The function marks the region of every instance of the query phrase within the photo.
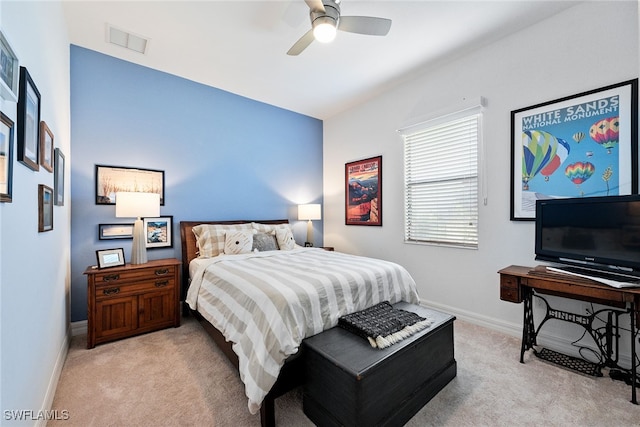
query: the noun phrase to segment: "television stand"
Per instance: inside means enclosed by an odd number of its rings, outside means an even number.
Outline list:
[[[610,286],[617,288],[627,288],[640,287],[640,278],[621,274],[609,273],[601,272],[597,270],[578,267],[565,266],[559,267],[555,267],[547,266],[545,270],[549,271],[576,276],[595,281]]]
[[[613,370],[628,374],[632,389],[631,403],[638,404],[636,390],[639,384],[638,371],[640,367],[636,354],[636,340],[640,337],[636,330],[640,325],[640,288],[617,288],[605,285],[586,278],[550,271],[544,266],[533,267],[511,266],[500,270],[500,299],[508,302],[519,303],[523,302],[523,332],[520,358],[520,362],[524,364],[524,353],[530,349],[536,350],[538,332],[548,319],[556,319],[580,325],[592,336],[597,345],[602,367],[608,367]],[[590,302],[612,307],[600,310],[588,316],[552,309],[540,294],[544,294]],[[627,369],[618,365],[619,318],[628,315],[630,320],[631,354],[631,368]],[[547,305],[547,313],[536,329],[534,321],[532,300],[534,296],[543,300]],[[594,329],[592,323],[597,319],[604,323],[603,328]]]

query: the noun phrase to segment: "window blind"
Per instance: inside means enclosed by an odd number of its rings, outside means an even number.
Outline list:
[[[478,247],[478,155],[481,114],[475,112],[466,116],[435,124],[428,123],[423,126],[412,126],[410,130],[403,132],[404,144],[405,190],[405,241],[410,242],[432,243],[474,248]]]

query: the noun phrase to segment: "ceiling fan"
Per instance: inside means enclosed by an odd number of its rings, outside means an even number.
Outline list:
[[[310,16],[312,28],[299,39],[289,50],[287,54],[293,56],[299,55],[305,49],[315,40],[326,43],[332,41],[335,37],[337,30],[367,35],[383,36],[387,34],[391,26],[392,21],[389,19],[364,16],[340,16],[340,0],[305,0],[310,9]]]

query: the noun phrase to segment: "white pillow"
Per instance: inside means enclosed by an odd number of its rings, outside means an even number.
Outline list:
[[[240,230],[238,231],[230,231],[225,233],[224,254],[243,254],[252,252],[253,238],[253,230]]]
[[[278,228],[274,231],[276,232],[276,237],[280,250],[290,250],[294,249],[296,245],[291,229],[289,227],[285,228]]]

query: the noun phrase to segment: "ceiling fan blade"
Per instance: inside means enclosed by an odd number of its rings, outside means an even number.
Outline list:
[[[384,36],[389,32],[392,22],[390,19],[373,17],[359,16],[342,16],[339,21],[338,30],[355,33],[370,35]]]
[[[306,3],[312,12],[320,12],[325,13],[325,8],[323,3],[322,0],[305,0]]]
[[[311,44],[314,40],[313,30],[310,30],[302,36],[289,50],[286,55],[296,56],[298,55]]]

